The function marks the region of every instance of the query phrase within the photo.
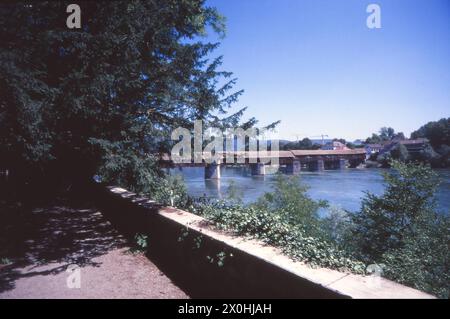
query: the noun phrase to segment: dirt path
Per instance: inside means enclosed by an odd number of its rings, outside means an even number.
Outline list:
[[[166,277],[153,263],[144,256],[130,253],[130,246],[122,236],[116,232],[98,211],[85,205],[66,203],[35,209],[24,213],[25,216],[1,234],[2,239],[1,256],[7,256],[11,264],[0,266],[0,299],[9,298],[189,298],[186,294]]]

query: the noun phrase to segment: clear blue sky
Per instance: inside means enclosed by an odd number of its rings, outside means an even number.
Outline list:
[[[223,69],[234,73],[238,80],[237,89],[245,89],[244,94],[235,108],[248,105],[247,115],[257,117],[262,125],[277,120],[282,121],[278,129],[281,138],[295,140],[297,135],[301,137],[323,134],[350,139],[365,138],[383,126],[389,126],[408,135],[426,122],[450,116],[450,0],[383,0],[375,1],[353,0],[208,0],[206,4],[217,7],[227,19],[227,34],[215,54],[224,56]],[[369,29],[366,25],[366,6],[371,3],[378,3],[381,8],[382,29]]]

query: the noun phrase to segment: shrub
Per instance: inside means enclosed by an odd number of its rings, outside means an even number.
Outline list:
[[[257,203],[246,206],[240,203],[202,199],[196,202],[191,211],[204,217],[216,227],[222,230],[229,231],[242,236],[259,239],[268,244],[280,248],[282,252],[296,260],[307,262],[313,266],[318,266],[359,273],[364,273],[365,265],[354,258],[351,253],[339,247],[336,242],[325,235],[322,223],[317,214],[317,210],[321,207],[325,207],[326,203],[321,201],[317,202],[308,197],[306,193],[307,188],[298,183],[298,179],[278,175],[276,181],[273,192],[265,194]]]
[[[148,196],[154,200],[162,204],[180,208],[186,208],[190,204],[191,200],[187,194],[187,191],[184,183],[182,177],[168,175],[163,178],[159,178],[157,184],[152,186],[152,190],[147,193]]]
[[[407,164],[396,161],[391,161],[393,172],[384,173],[386,188],[384,194],[379,196],[369,193],[363,198],[361,211],[353,216],[354,227],[353,234],[362,254],[371,258],[378,259],[385,251],[402,247],[402,240],[406,235],[414,233],[419,225],[427,220],[435,205],[434,193],[438,184],[436,173],[428,166],[413,163]]]
[[[437,217],[436,222],[433,226],[428,229],[424,229],[414,236],[409,235],[405,237],[401,248],[386,252],[382,257],[383,262],[386,266],[384,271],[387,277],[391,279],[418,289],[432,293],[439,297],[448,299],[450,290],[450,260],[449,256],[450,246],[450,224],[448,218],[441,218]]]
[[[321,235],[319,218],[317,214],[319,208],[324,208],[328,206],[327,201],[313,201],[307,194],[308,187],[299,182],[298,177],[294,176],[288,176],[277,174],[275,180],[275,184],[273,187],[273,191],[265,194],[256,202],[254,206],[261,211],[265,211],[276,214],[283,218],[288,223],[294,225],[301,225],[306,233],[310,235]]]
[[[436,212],[434,195],[438,184],[436,173],[427,165],[411,163],[407,164],[392,160],[391,164],[393,171],[384,175],[386,186],[385,192],[380,196],[368,193],[363,200],[361,211],[353,216],[352,241],[360,258],[369,263],[384,264],[387,277],[392,279],[443,297],[449,297],[449,276],[450,260],[449,247],[450,239],[449,232],[450,221],[449,217]]]

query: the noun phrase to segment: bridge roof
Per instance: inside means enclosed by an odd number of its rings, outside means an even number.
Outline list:
[[[361,155],[366,154],[366,153],[365,149],[361,148],[357,149],[343,150],[291,150],[292,153],[296,156],[317,156],[336,155]]]
[[[228,156],[236,156],[238,159],[243,157],[247,159],[254,158],[295,158],[294,154],[290,151],[277,151],[279,152],[273,151],[274,152],[268,151],[231,151],[227,152],[222,152],[222,157],[225,158]],[[167,153],[160,154],[160,159],[164,161],[171,161],[171,155]],[[211,153],[207,152],[203,152],[201,156],[204,159],[208,159],[212,157]]]
[[[224,152],[224,157],[230,154],[236,155],[237,157],[241,157],[245,156],[245,158],[272,158],[276,157],[283,158],[295,158],[294,154],[290,151],[259,151],[239,151],[233,152]]]
[[[348,150],[296,150],[272,152],[270,151],[238,151],[222,152],[222,157],[225,158],[228,156],[235,156],[239,158],[243,157],[247,159],[260,158],[276,158],[274,157],[283,158],[293,158],[303,156],[320,156],[343,155],[362,155],[367,153],[363,147],[358,149]],[[160,159],[164,161],[170,161],[171,159],[170,154],[165,153],[160,155]],[[211,153],[205,152],[202,155],[203,160],[211,158]]]

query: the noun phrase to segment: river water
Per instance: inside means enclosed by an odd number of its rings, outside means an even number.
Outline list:
[[[380,195],[384,190],[382,174],[383,169],[374,169],[358,169],[332,170],[320,172],[303,172],[297,177],[309,187],[308,194],[314,199],[320,199],[327,200],[331,206],[336,206],[351,211],[357,211],[360,207],[361,199],[366,191]],[[186,167],[182,168],[171,169],[171,174],[181,175],[185,182],[189,195],[196,197],[205,196],[215,198],[226,198],[228,186],[232,182],[246,204],[253,202],[266,192],[271,191],[274,181],[274,175],[258,176],[251,176],[249,170],[243,167],[221,167],[222,180],[204,180],[204,169],[200,167]],[[437,170],[441,181],[437,194],[438,209],[444,213],[450,213],[450,169]]]

